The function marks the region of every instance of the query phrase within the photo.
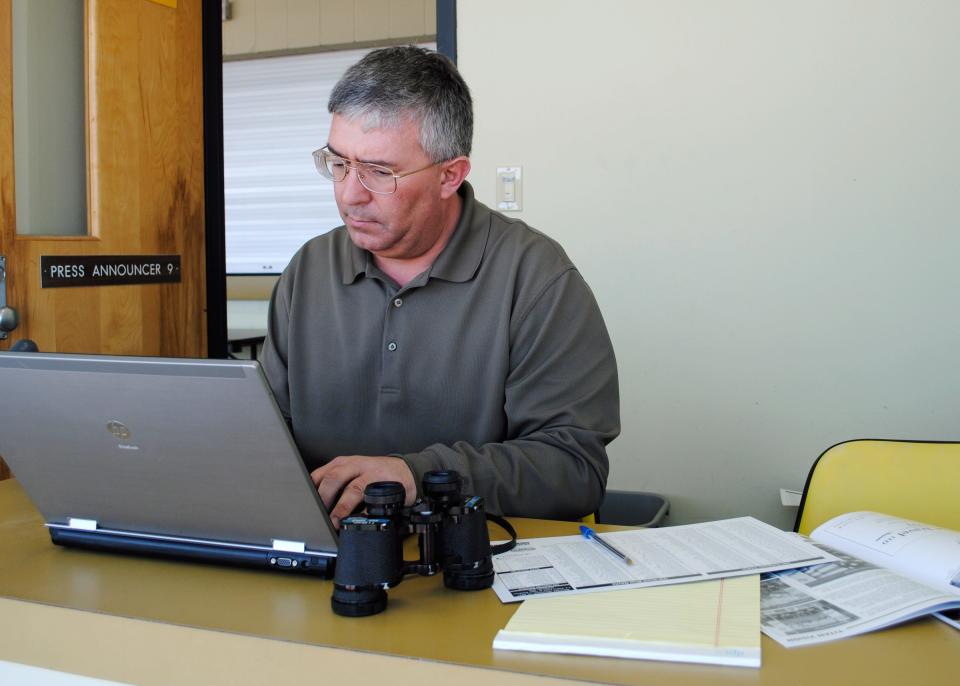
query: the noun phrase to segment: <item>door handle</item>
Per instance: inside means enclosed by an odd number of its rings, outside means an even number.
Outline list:
[[[19,323],[19,317],[17,312],[14,308],[7,306],[6,295],[6,260],[4,256],[0,256],[0,340],[5,340],[9,332],[15,330]]]

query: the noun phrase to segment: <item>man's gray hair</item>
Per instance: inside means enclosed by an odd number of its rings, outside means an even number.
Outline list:
[[[472,100],[467,86],[451,60],[439,53],[415,46],[382,48],[371,52],[347,70],[333,90],[328,103],[328,111],[350,119],[359,118],[367,128],[390,127],[409,120],[420,124],[420,145],[433,162],[441,162],[460,156],[470,156],[473,127]]]

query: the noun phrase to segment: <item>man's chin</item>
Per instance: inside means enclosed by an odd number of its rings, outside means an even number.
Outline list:
[[[388,235],[365,230],[349,224],[347,224],[348,235],[356,247],[373,253],[377,253],[385,250],[389,250],[395,243]]]

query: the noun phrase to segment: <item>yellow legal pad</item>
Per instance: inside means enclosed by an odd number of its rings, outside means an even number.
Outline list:
[[[759,575],[710,581],[525,600],[492,645],[497,649],[576,654],[756,667],[760,667],[760,598]]]

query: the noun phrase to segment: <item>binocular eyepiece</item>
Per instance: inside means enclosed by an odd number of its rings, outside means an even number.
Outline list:
[[[387,605],[387,589],[398,585],[407,574],[433,575],[442,570],[445,586],[459,590],[475,590],[489,588],[494,580],[492,557],[483,499],[478,496],[462,496],[462,478],[455,470],[427,472],[422,483],[423,497],[410,507],[404,507],[405,491],[399,482],[377,482],[367,485],[364,494],[365,515],[346,517],[341,523],[338,555],[334,577],[334,589],[331,601],[334,613],[344,616],[369,616],[383,611]],[[419,560],[405,561],[403,557],[403,538],[412,533],[418,534]]]

